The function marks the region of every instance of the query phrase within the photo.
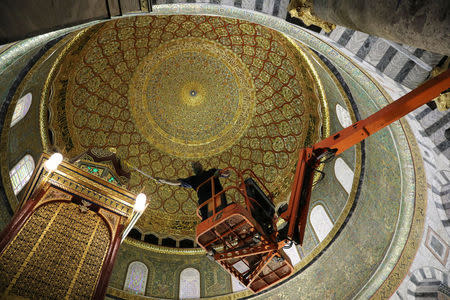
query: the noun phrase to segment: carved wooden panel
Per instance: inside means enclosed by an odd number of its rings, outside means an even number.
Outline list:
[[[90,210],[84,213],[80,211],[77,204],[57,201],[49,203],[38,208],[31,216],[17,235],[0,255],[0,292],[6,296],[11,295],[33,298],[46,298],[61,299],[65,296],[69,298],[88,298],[92,297],[104,259],[110,244],[111,237],[105,221],[96,213]]]

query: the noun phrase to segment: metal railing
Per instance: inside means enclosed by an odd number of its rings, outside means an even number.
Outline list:
[[[211,177],[203,182],[197,187],[196,192],[198,192],[200,188],[209,182],[211,185],[211,198],[210,198],[198,206],[196,212],[198,217],[201,219],[200,210],[204,207],[213,202],[213,214],[207,218],[214,217],[217,215],[217,200],[221,201],[222,195],[227,195],[227,199],[231,199],[231,203],[238,203],[235,198],[232,194],[226,192],[233,191],[237,191],[237,194],[242,196],[246,205],[246,209],[251,215],[251,208],[254,207],[254,203],[260,206],[262,205],[259,202],[252,198],[248,196],[243,175],[248,174],[250,175],[250,177],[256,180],[260,187],[262,187],[267,196],[272,200],[272,195],[264,184],[254,172],[250,169],[246,169],[240,172],[233,167],[228,167],[221,170],[220,174],[226,173],[227,171],[231,171],[236,174],[236,180],[232,184],[232,185],[225,188],[216,194],[215,187],[215,178],[220,176],[215,175]],[[231,180],[232,176],[231,175],[226,179]],[[220,210],[224,208],[223,206]]]

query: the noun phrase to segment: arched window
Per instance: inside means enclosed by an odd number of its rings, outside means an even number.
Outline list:
[[[184,239],[179,242],[179,247],[182,248],[194,248],[194,241],[193,241],[189,239]]]
[[[336,107],[336,113],[339,121],[342,126],[343,127],[345,128],[353,124],[351,117],[348,111],[343,107],[339,104],[337,104]]]
[[[334,169],[336,178],[343,187],[347,193],[350,193],[352,188],[354,173],[344,160],[341,158],[337,158],[335,162]]]
[[[200,298],[200,275],[199,271],[193,268],[186,268],[181,272],[180,277],[180,284],[179,299],[195,299]]]
[[[310,214],[310,222],[315,233],[319,240],[320,241],[322,241],[328,234],[331,230],[333,226],[333,223],[325,210],[324,206],[320,204],[319,204],[315,206],[314,206]]]
[[[9,173],[15,195],[17,195],[27,183],[30,179],[35,167],[35,164],[32,156],[27,154],[11,169]]]
[[[148,274],[148,270],[147,266],[143,263],[138,261],[133,261],[129,266],[127,272],[124,288],[125,291],[128,291],[134,294],[144,295],[145,293],[146,286]]]
[[[141,240],[142,234],[138,229],[134,228],[132,228],[128,234],[128,237],[138,240]]]
[[[20,98],[17,103],[14,110],[13,115],[11,122],[10,127],[12,127],[17,123],[23,118],[24,118],[28,111],[31,105],[32,101],[32,95],[31,93],[27,93],[27,94]]]
[[[174,239],[167,237],[168,238],[163,238],[161,242],[162,247],[163,246],[170,247],[176,247],[176,241]]]
[[[283,249],[285,253],[290,259],[293,266],[294,266],[298,263],[299,263],[301,259],[296,246],[295,244],[291,244],[293,245],[289,248],[285,249]]]
[[[159,239],[158,237],[152,234],[146,234],[144,237],[144,242],[150,243],[153,244],[158,245]]]
[[[234,292],[238,292],[246,289],[246,288],[238,279],[231,275],[232,285],[232,291]]]

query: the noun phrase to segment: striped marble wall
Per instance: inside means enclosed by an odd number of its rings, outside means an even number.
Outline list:
[[[438,153],[450,158],[450,140],[445,136],[445,131],[450,129],[450,112],[444,112],[436,110],[437,109],[433,110],[426,106],[425,106],[417,110],[417,114],[415,116],[416,120],[420,123],[423,129],[419,131],[422,136],[427,137],[432,141],[434,145],[433,150]]]
[[[354,54],[355,58],[367,62],[376,68],[379,72],[384,74],[405,86],[412,89],[416,87],[426,79],[434,66],[442,59],[443,55],[437,54],[407,45],[403,45],[361,32],[346,28],[338,25],[331,33],[320,32],[324,35],[328,37],[339,45],[345,48]]]
[[[450,290],[449,285],[450,271],[450,141],[445,132],[450,130],[450,111],[442,112],[425,105],[406,116],[416,139],[423,159],[427,182],[427,197],[426,220],[422,240],[417,253],[410,267],[410,271],[397,290],[389,299],[393,300],[420,299],[450,299]],[[442,56],[407,46],[395,44],[397,48],[386,42],[381,43],[379,38],[370,36],[360,32],[355,32],[339,26],[329,35],[322,33],[317,36],[331,44],[341,52],[350,58],[375,79],[394,100],[409,92],[412,86],[406,86],[406,79],[414,77],[415,68],[422,68],[421,64],[426,64],[431,68],[440,60]],[[405,51],[419,55],[414,60],[414,66],[406,60],[399,58]],[[428,74],[429,70],[422,79],[416,77],[417,82],[423,82]],[[409,70],[406,77],[403,70]],[[399,74],[405,76],[402,81]],[[399,61],[406,61],[402,65]]]
[[[407,299],[411,298],[418,299],[438,299],[440,293],[444,296],[450,297],[448,293],[449,287],[448,274],[445,273],[437,269],[430,267],[425,267],[419,269],[415,271],[411,274],[407,292]],[[402,297],[398,292],[394,298],[401,299],[405,299],[405,297]]]
[[[154,5],[162,4],[181,3],[204,3],[217,4],[227,6],[232,6],[245,9],[256,11],[267,14],[279,17],[285,19],[287,14],[287,8],[290,0],[153,0]]]
[[[427,216],[421,245],[412,264],[410,272],[391,299],[395,300],[412,299],[449,299],[450,293],[448,279],[450,267],[449,255],[450,251],[450,159],[450,141],[445,137],[444,130],[450,127],[449,117],[450,113],[432,110],[426,105],[409,114],[406,118],[413,131],[422,155],[427,181],[427,195],[428,199],[426,212]]]

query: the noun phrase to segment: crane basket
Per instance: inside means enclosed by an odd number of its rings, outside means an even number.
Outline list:
[[[244,285],[254,292],[258,292],[271,286],[292,274],[293,270],[292,264],[289,258],[282,249],[286,241],[278,241],[278,234],[275,221],[275,208],[273,204],[271,194],[255,174],[249,169],[239,172],[235,169],[230,167],[221,171],[232,170],[237,176],[236,183],[215,194],[214,189],[214,176],[201,184],[211,184],[212,197],[197,208],[197,215],[203,206],[208,206],[209,217],[198,225],[196,230],[197,242],[202,248],[206,250],[209,257],[217,262]],[[231,202],[224,208],[220,206],[220,199],[223,192]],[[248,176],[245,180],[243,176]]]

